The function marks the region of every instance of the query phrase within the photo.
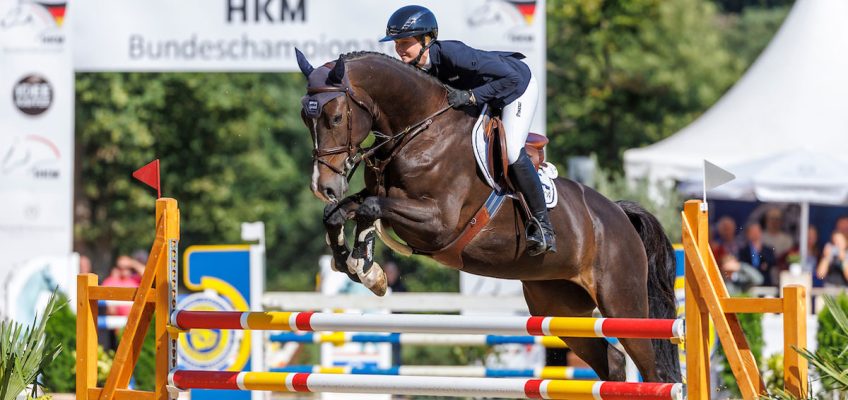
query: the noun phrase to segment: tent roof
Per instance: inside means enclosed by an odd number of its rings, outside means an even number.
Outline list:
[[[674,179],[681,180],[702,169],[704,158],[724,167],[801,148],[848,161],[848,0],[798,0],[775,37],[743,77],[716,104],[697,120],[679,132],[655,144],[642,148],[627,150],[624,154],[625,170],[629,178]]]

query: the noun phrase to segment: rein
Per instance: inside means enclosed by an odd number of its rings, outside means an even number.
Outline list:
[[[395,156],[398,150],[420,133],[431,126],[434,118],[451,108],[448,104],[422,120],[407,127],[395,135],[389,135],[373,130],[375,137],[384,140],[365,149],[352,145],[352,114],[350,102],[346,102],[347,126],[348,130],[345,145],[323,149],[319,148],[316,141],[316,147],[313,151],[313,160],[326,166],[335,173],[344,176],[349,183],[358,166],[364,161],[382,179],[382,172]],[[369,114],[372,119],[372,125],[376,117],[369,107],[362,101],[353,96],[353,91],[347,86],[325,86],[308,89],[307,93],[311,95],[320,93],[341,92]],[[382,147],[388,143],[396,141],[400,144],[392,148],[387,158],[371,161],[371,157]],[[340,169],[323,160],[322,157],[347,153],[343,168]]]

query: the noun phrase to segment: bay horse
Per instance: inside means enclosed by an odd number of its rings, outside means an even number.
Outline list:
[[[385,234],[380,237],[395,250],[435,256],[465,230],[492,191],[486,183],[472,155],[471,131],[479,112],[476,108],[452,109],[446,105],[446,86],[425,72],[384,54],[364,52],[348,53],[315,69],[298,50],[298,66],[309,79],[301,116],[310,131],[314,145],[311,189],[318,198],[326,202],[324,221],[335,267],[380,295],[386,292],[385,274],[373,260],[374,231],[392,229],[405,245]],[[558,204],[550,213],[560,243],[558,252],[532,257],[526,256],[522,216],[518,202],[510,198],[466,246],[457,260],[447,265],[473,274],[522,281],[525,298],[532,315],[591,317],[596,306],[604,317],[675,319],[676,305],[674,290],[675,269],[672,245],[656,218],[634,202],[612,202],[594,190],[574,181],[557,178]],[[646,382],[681,382],[678,348],[667,340],[620,339]],[[604,380],[625,381],[624,355],[603,338],[560,338]],[[360,163],[365,165],[365,190],[346,197],[349,177]],[[357,222],[352,250],[348,248],[343,225],[349,220]],[[374,144],[367,148],[363,145],[373,130]]]

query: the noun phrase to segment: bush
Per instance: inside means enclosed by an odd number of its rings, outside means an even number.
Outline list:
[[[36,319],[28,326],[9,320],[0,320],[0,400],[9,400],[14,399],[30,385],[34,384],[32,392],[34,398],[39,384],[35,379],[44,369],[62,350],[62,346],[46,333],[46,326],[47,322],[63,304],[58,299],[54,291],[43,313],[40,321]]]
[[[762,352],[764,345],[762,322],[763,314],[736,314],[755,360],[757,367],[762,370]],[[720,376],[726,389],[735,396],[741,397],[741,393],[726,356],[722,349],[720,349],[719,356],[723,367]]]
[[[848,295],[843,294],[836,298],[827,298],[828,307],[824,308],[818,315],[818,326],[817,338],[818,348],[815,355],[817,359],[810,360],[817,369],[823,385],[827,390],[848,390],[848,377],[846,373],[848,369],[848,327],[845,320],[848,313]],[[827,370],[833,370],[838,374],[831,374]],[[841,372],[842,376],[836,376]]]
[[[155,364],[156,360],[155,335],[155,313],[144,340],[137,364],[136,364],[133,375],[135,379],[135,389],[140,390],[153,391],[155,388]]]
[[[42,374],[42,382],[47,390],[52,392],[65,393],[74,392],[75,388],[76,340],[76,317],[69,307],[61,307],[51,317],[48,321],[45,329],[46,335],[56,342],[60,344],[65,351],[60,352],[52,362],[46,365]],[[67,303],[69,299],[63,294],[59,294],[60,303]]]

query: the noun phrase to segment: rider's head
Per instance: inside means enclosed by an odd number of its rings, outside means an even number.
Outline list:
[[[400,8],[392,14],[388,21],[386,29],[386,36],[379,41],[383,42],[393,40],[395,44],[395,50],[403,61],[415,65],[422,64],[426,61],[427,51],[432,41],[436,39],[438,34],[438,25],[434,14],[427,8],[415,5],[411,5]]]

